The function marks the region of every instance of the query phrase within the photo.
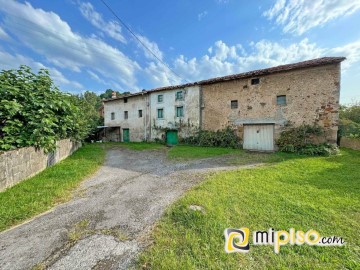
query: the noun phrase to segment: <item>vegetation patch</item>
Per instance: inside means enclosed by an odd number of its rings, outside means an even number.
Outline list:
[[[325,138],[324,132],[322,128],[318,126],[304,125],[298,127],[294,127],[289,124],[281,134],[279,139],[276,142],[278,146],[280,151],[284,152],[297,153],[302,155],[319,156],[327,156],[337,154],[338,150],[336,146],[326,143],[315,143],[316,140],[322,140],[321,137]]]
[[[228,127],[224,129],[216,131],[203,130],[199,130],[195,135],[186,138],[182,138],[181,141],[182,143],[187,144],[199,146],[215,147],[238,148],[242,147],[241,141],[232,128]]]
[[[72,155],[64,160],[53,166],[48,168],[39,174],[12,187],[0,193],[0,232],[14,225],[22,222],[34,216],[50,209],[59,203],[65,202],[71,198],[72,192],[79,184],[84,179],[97,171],[104,161],[105,155],[105,151],[102,145],[98,144],[88,144],[81,148]]]
[[[153,233],[153,245],[140,256],[138,267],[149,269],[287,269],[291,268],[312,269],[357,269],[360,261],[360,241],[358,234],[360,227],[359,218],[360,200],[359,196],[360,152],[346,149],[339,155],[328,157],[307,157],[286,159],[279,163],[257,168],[223,172],[209,176],[208,180],[193,189],[168,209]],[[250,231],[267,229],[284,230],[291,228],[306,231],[312,228],[324,236],[336,235],[344,238],[346,245],[341,247],[290,246],[282,246],[280,254],[275,254],[272,246],[251,246],[248,254],[235,253],[227,254],[224,250],[224,228],[248,227]],[[202,205],[205,213],[189,209],[189,205]]]

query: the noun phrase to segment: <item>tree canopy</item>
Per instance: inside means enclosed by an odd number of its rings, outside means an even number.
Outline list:
[[[42,148],[46,151],[53,151],[56,146],[56,141],[61,139],[70,138],[76,140],[84,140],[88,135],[99,123],[100,116],[97,109],[101,106],[101,99],[95,93],[87,92],[81,95],[73,95],[61,92],[54,84],[47,70],[41,69],[37,74],[33,73],[29,67],[23,65],[17,70],[4,70],[0,72],[0,93],[1,97],[0,106],[0,150],[9,150],[21,147],[32,146]]]

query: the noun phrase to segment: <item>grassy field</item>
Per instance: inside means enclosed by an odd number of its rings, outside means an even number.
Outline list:
[[[360,269],[360,151],[342,150],[340,156],[296,158],[292,156],[275,156],[274,161],[283,160],[278,163],[252,169],[223,172],[212,175],[204,182],[187,193],[168,210],[153,232],[154,244],[141,255],[138,264],[138,268],[161,269],[286,269],[290,268],[311,269]],[[344,238],[346,245],[341,247],[291,246],[289,245],[281,247],[280,254],[275,254],[273,246],[255,246],[250,244],[250,251],[246,254],[237,253],[227,254],[224,250],[224,228],[248,227],[250,231],[274,229],[279,230],[287,230],[293,228],[306,231],[310,229],[316,230],[323,236],[339,236]],[[203,206],[204,212],[190,210],[189,205]]]
[[[84,179],[95,172],[100,167],[104,160],[105,155],[105,151],[102,145],[98,144],[85,145],[71,156],[57,164],[47,169],[35,176],[14,186],[0,193],[0,232],[11,226],[22,222],[53,207],[55,205],[68,200],[71,196],[71,191]]]

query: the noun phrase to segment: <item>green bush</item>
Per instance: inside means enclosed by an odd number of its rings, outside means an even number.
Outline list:
[[[203,130],[199,130],[196,135],[181,139],[181,142],[187,144],[201,146],[214,147],[237,148],[241,148],[241,141],[232,128],[228,127],[224,129],[216,131]]]
[[[316,138],[325,134],[322,128],[318,126],[303,125],[298,127],[294,127],[290,125],[288,125],[285,130],[281,133],[280,137],[276,142],[278,146],[280,151],[284,152],[297,153],[302,155],[321,156],[327,156],[337,154],[338,152],[337,146],[326,143],[322,143],[316,144],[312,141]]]
[[[4,70],[0,72],[0,150],[9,150],[22,147],[31,146],[44,149],[46,151],[53,151],[56,146],[56,141],[61,139],[70,138],[77,140],[82,140],[87,136],[90,129],[89,124],[89,117],[83,114],[89,110],[81,110],[81,104],[85,104],[88,101],[82,100],[79,97],[63,93],[55,86],[47,70],[41,69],[37,74],[33,73],[29,67],[25,66],[21,66],[18,70]]]
[[[360,138],[360,124],[348,119],[340,119],[338,135],[341,137],[347,137],[356,138]]]

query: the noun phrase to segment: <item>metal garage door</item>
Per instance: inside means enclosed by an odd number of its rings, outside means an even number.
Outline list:
[[[244,128],[244,135],[243,148],[249,150],[272,151],[274,150],[274,141],[273,137],[274,131],[274,125],[270,124],[264,125],[258,124],[260,125],[245,125]]]

